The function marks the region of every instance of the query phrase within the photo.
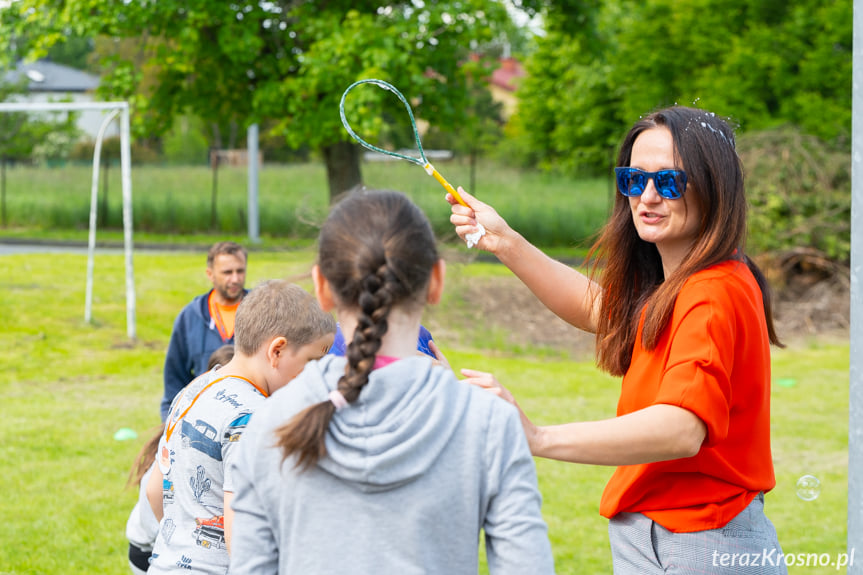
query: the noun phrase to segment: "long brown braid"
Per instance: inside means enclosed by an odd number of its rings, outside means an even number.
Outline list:
[[[434,265],[438,258],[434,235],[425,214],[402,193],[390,191],[359,191],[351,194],[334,206],[320,232],[318,263],[321,273],[333,289],[339,307],[358,311],[358,323],[346,352],[347,364],[345,373],[336,386],[349,404],[355,402],[368,380],[387,329],[389,312],[396,306],[422,306]],[[326,433],[335,410],[334,404],[328,400],[309,407],[276,430],[276,446],[281,448],[285,459],[297,455],[297,467],[307,469],[314,466],[326,454],[325,441]]]

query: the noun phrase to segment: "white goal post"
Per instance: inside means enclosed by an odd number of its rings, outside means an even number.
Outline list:
[[[863,48],[863,0],[854,0],[853,7],[852,103],[852,152],[851,156],[852,178],[851,238],[850,332],[849,383],[849,418],[847,536],[847,548],[850,552],[863,541],[863,258],[863,185]],[[863,575],[863,560],[847,568],[848,575]]]
[[[126,287],[126,311],[127,335],[131,340],[136,338],[134,269],[133,264],[133,237],[130,135],[129,107],[127,102],[83,102],[49,103],[0,102],[0,112],[60,112],[97,110],[111,112],[104,120],[100,129],[94,149],[93,171],[89,231],[87,281],[85,309],[85,322],[91,322],[93,271],[93,263],[95,250],[96,210],[99,163],[102,139],[109,123],[119,113],[121,117],[120,131],[121,143],[121,172],[123,207],[125,267]]]

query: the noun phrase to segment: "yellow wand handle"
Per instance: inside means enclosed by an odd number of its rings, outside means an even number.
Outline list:
[[[427,162],[423,167],[427,173],[433,177],[450,193],[451,193],[458,203],[466,207],[469,207],[459,194],[453,187],[432,165],[433,164]]]

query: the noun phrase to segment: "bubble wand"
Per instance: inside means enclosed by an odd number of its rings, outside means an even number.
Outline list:
[[[376,79],[365,79],[353,83],[345,91],[340,101],[339,110],[342,124],[351,136],[364,147],[370,150],[408,161],[421,166],[425,169],[426,173],[433,177],[463,206],[469,207],[452,185],[441,175],[427,159],[424,152],[412,110],[406,98],[392,85],[382,80]],[[362,84],[372,84],[395,94],[404,105],[409,116],[420,158],[405,155],[377,147],[367,142],[354,132],[346,118],[344,106],[347,95],[353,89]]]

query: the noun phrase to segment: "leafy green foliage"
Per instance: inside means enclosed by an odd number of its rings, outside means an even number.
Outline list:
[[[784,127],[776,129],[743,135],[738,141],[738,148],[746,174],[747,194],[751,205],[748,248],[755,253],[783,253],[802,246],[816,250],[832,260],[848,264],[850,257],[851,170],[849,154],[828,147],[816,137],[803,134],[797,129]]]
[[[52,46],[47,53],[47,58],[56,63],[66,65],[81,70],[91,70],[90,56],[94,48],[94,41],[90,38],[84,37],[77,35],[68,36],[63,41]]]
[[[589,50],[563,33],[551,32],[538,42],[538,50],[527,63],[528,73],[519,90],[519,109],[513,121],[537,165],[545,169],[560,169],[568,173],[597,173],[609,170],[614,145],[619,137],[615,108],[607,105],[611,95],[609,83],[611,69],[595,59]],[[533,70],[545,70],[544,75],[535,75]]]
[[[121,156],[121,136],[111,136],[103,138],[101,146],[101,164],[104,166],[108,164],[119,165]],[[155,150],[147,146],[141,141],[132,141],[130,146],[132,165],[161,163],[162,159]],[[73,146],[67,159],[77,164],[82,163],[92,163],[95,147],[95,141],[88,139],[79,139]],[[206,161],[206,149],[202,157],[197,159],[199,163]]]
[[[30,155],[34,142],[25,136],[31,129],[28,125],[28,119],[27,114],[20,112],[5,112],[0,115],[0,156],[7,158],[23,159]],[[0,101],[8,101],[12,96],[22,93],[25,89],[24,81],[19,85],[11,85],[4,83],[0,83]],[[4,69],[0,68],[0,73],[5,73]]]
[[[168,132],[162,140],[164,158],[167,163],[178,165],[207,165],[209,161],[208,157],[209,147],[200,124],[200,120],[193,116],[176,117],[172,130]]]
[[[747,186],[752,205],[750,248],[756,251],[782,251],[801,244],[815,248],[840,263],[848,260],[850,200],[847,150],[850,143],[852,6],[846,1],[710,0],[656,0],[608,2],[550,1],[547,12],[556,16],[527,65],[528,75],[519,91],[519,112],[506,132],[519,143],[514,148],[521,163],[578,174],[608,173],[621,135],[643,114],[674,103],[703,107],[732,120],[744,137],[739,141],[749,177]],[[798,127],[774,131],[777,126]]]
[[[852,4],[842,0],[793,0],[784,3],[777,0],[695,0],[687,3],[674,0],[624,0],[617,2],[551,1],[548,12],[556,17],[549,23],[549,34],[538,42],[536,54],[526,63],[529,76],[520,91],[520,123],[531,128],[524,140],[538,166],[605,172],[607,152],[638,117],[654,109],[674,104],[695,105],[736,120],[742,131],[759,130],[791,122],[807,133],[847,147],[850,143]]]
[[[74,133],[53,130],[44,134],[33,147],[31,154],[31,158],[33,162],[39,165],[44,165],[50,162],[63,161],[67,160],[71,151],[75,141],[75,137]]]
[[[488,87],[487,83],[494,70],[500,63],[498,59],[476,57],[463,64],[463,69],[468,78],[466,99],[464,105],[465,118],[463,122],[453,125],[432,125],[422,136],[422,143],[425,150],[439,149],[452,151],[457,158],[466,158],[470,165],[470,180],[462,184],[475,195],[478,191],[476,178],[477,164],[480,159],[491,155],[503,137],[504,119],[504,107],[502,102],[496,101]],[[412,139],[402,146],[412,149],[417,145]]]
[[[359,1],[313,2],[286,0],[279,2],[218,2],[174,0],[120,3],[109,0],[21,0],[2,11],[11,15],[5,37],[27,38],[31,54],[42,53],[68,31],[120,40],[132,38],[140,39],[139,61],[127,53],[113,56],[101,91],[106,95],[128,99],[134,106],[138,134],[161,134],[169,129],[175,116],[193,110],[207,125],[232,122],[241,127],[265,120],[277,120],[271,127],[294,148],[309,147],[322,150],[351,140],[339,121],[338,106],[343,89],[358,79],[374,77],[389,81],[416,102],[417,114],[435,123],[455,125],[465,120],[466,80],[459,64],[467,59],[469,47],[486,44],[506,33],[509,17],[503,3],[495,0],[458,0],[428,3]],[[345,106],[356,131],[375,138],[384,130],[387,94],[370,87]],[[146,68],[155,79],[145,92],[140,87]],[[331,189],[331,196],[344,191]]]
[[[43,163],[49,160],[61,160],[67,158],[78,135],[74,113],[46,115],[34,115],[23,112],[0,112],[0,157],[20,161],[32,161]],[[0,81],[0,101],[10,101],[26,91],[26,79],[22,79],[21,84],[10,84]],[[5,72],[0,67],[0,80]]]

